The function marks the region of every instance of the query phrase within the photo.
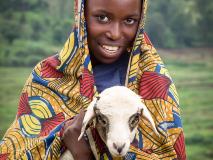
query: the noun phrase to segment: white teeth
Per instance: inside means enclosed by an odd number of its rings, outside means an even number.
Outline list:
[[[117,46],[112,46],[102,45],[103,48],[109,52],[114,52],[118,51],[119,47]]]

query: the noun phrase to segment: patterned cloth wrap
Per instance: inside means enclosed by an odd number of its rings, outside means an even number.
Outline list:
[[[87,37],[84,13],[84,0],[75,0],[75,24],[73,30],[60,53],[44,60],[35,66],[22,91],[18,107],[16,118],[11,126],[7,131],[0,144],[0,160],[9,159],[59,159],[62,152],[62,147],[59,133],[63,125],[64,121],[78,114],[81,109],[86,109],[93,97],[98,95],[97,89],[94,83],[93,72],[87,42]],[[134,142],[132,144],[128,153],[123,159],[130,160],[139,159],[143,160],[158,159],[186,159],[184,139],[183,131],[181,122],[178,96],[173,82],[167,70],[148,37],[144,31],[144,23],[147,6],[147,0],[143,0],[141,19],[129,61],[126,79],[126,86],[143,97],[143,101],[150,111],[160,134],[160,138],[154,133],[148,121],[142,118],[140,122]],[[113,159],[107,149],[101,141],[94,129],[89,129],[88,136],[93,138],[94,142],[91,147],[96,148],[96,153],[94,153],[97,159],[105,160],[109,159]]]

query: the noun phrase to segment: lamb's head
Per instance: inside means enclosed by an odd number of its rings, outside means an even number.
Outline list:
[[[91,120],[95,118],[96,127],[98,131],[100,136],[107,146],[111,154],[116,157],[120,156],[124,156],[128,151],[131,143],[133,141],[140,118],[141,115],[145,117],[151,124],[155,132],[157,133],[154,122],[148,110],[141,100],[141,97],[129,89],[125,87],[120,86],[117,86],[106,89],[98,96],[100,97],[94,99],[89,106],[85,115],[83,122],[82,130],[79,139],[81,138],[84,132],[87,125]]]

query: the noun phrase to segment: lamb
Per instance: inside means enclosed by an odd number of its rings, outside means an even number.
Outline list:
[[[84,118],[80,136],[79,135],[78,141],[82,138],[84,134],[88,124],[89,124],[93,121],[98,132],[101,138],[108,148],[113,157],[121,157],[125,156],[129,149],[130,145],[134,138],[136,133],[137,126],[139,122],[141,116],[147,119],[150,123],[152,127],[154,132],[158,135],[158,131],[156,129],[154,121],[149,111],[146,106],[142,102],[141,97],[129,89],[123,86],[114,86],[103,91],[98,97],[94,98],[88,107],[87,111]],[[66,150],[63,155],[65,158],[64,154],[68,154]]]

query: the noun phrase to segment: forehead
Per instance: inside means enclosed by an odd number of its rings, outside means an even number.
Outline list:
[[[138,14],[138,11],[140,14],[141,6],[141,0],[86,0],[86,9],[90,11],[99,11],[97,10],[104,11],[112,13],[110,12],[115,12],[115,11],[120,14]]]
[[[112,117],[120,117],[124,116],[124,117],[128,118],[132,115],[138,112],[141,103],[136,97],[135,100],[133,96],[133,99],[132,99],[128,97],[110,97],[106,96],[106,97],[100,99],[100,101],[98,103],[98,109],[99,107],[102,114]]]

